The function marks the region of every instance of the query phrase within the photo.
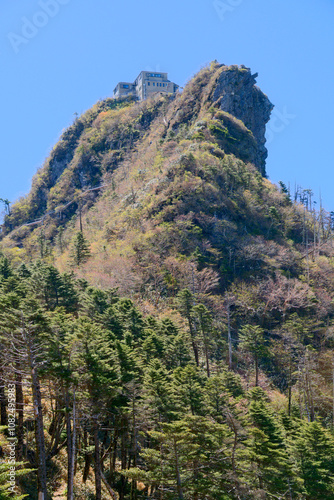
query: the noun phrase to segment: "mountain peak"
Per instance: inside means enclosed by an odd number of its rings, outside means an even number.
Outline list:
[[[232,155],[246,164],[251,164],[264,176],[267,152],[265,145],[265,127],[273,107],[266,95],[256,86],[256,78],[246,66],[228,66],[214,62],[195,75],[185,87],[183,92],[171,95],[156,93],[146,100],[139,102],[130,97],[118,99],[109,98],[99,102],[77,119],[63,134],[42,167],[34,177],[30,193],[12,206],[11,213],[6,216],[2,234],[5,235],[15,230],[13,237],[19,244],[48,217],[52,222],[51,240],[57,227],[63,225],[84,207],[90,208],[112,174],[129,164],[135,169],[139,158],[151,150],[152,165],[145,164],[145,169],[154,170],[154,158],[161,149],[175,148],[174,155],[179,151],[187,152],[193,148],[213,148],[220,150],[220,155]]]

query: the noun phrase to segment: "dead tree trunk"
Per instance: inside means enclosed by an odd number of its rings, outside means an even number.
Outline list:
[[[182,487],[180,472],[178,454],[176,440],[176,438],[174,438],[174,444],[173,442],[174,447],[175,461],[175,469],[177,486],[178,500],[182,500],[184,499]]]
[[[73,479],[72,456],[73,448],[72,441],[73,439],[71,425],[71,420],[69,402],[69,393],[67,387],[64,392],[65,400],[66,424],[67,448],[67,480],[68,484],[67,491],[67,500],[73,500]]]
[[[31,375],[33,402],[35,421],[35,431],[37,463],[38,489],[38,500],[47,500],[46,465],[45,442],[44,437],[44,427],[43,420],[42,403],[39,379],[36,365],[30,339],[28,341],[28,356]]]
[[[1,412],[0,420],[1,426],[6,426],[7,424],[7,404],[5,392],[4,382],[2,378],[0,378],[0,414]]]
[[[95,474],[95,499],[98,500],[102,500],[101,477],[101,462],[99,442],[98,429],[98,422],[96,417],[94,420],[94,444]]]
[[[230,302],[228,302],[227,307],[227,311],[228,331],[228,341],[229,357],[229,361],[228,362],[230,371],[232,368],[232,345],[231,326],[231,316],[230,309],[231,305]]]

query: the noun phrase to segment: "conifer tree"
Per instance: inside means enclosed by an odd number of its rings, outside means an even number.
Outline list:
[[[204,378],[199,369],[194,365],[189,364],[184,367],[180,367],[174,370],[173,375],[173,387],[175,395],[175,398],[180,409],[181,414],[184,412],[194,415],[202,414],[201,413],[203,406],[203,394]]]
[[[86,239],[80,230],[74,237],[72,241],[71,254],[70,252],[72,262],[74,266],[79,266],[85,262],[86,262],[90,254],[89,245]]]
[[[199,365],[199,358],[198,347],[196,337],[196,331],[194,325],[193,309],[195,301],[193,296],[188,289],[183,289],[185,290],[180,291],[177,297],[177,302],[179,309],[181,313],[188,322],[189,331],[195,360],[198,367]]]
[[[164,339],[164,347],[165,351],[164,356],[164,360],[167,368],[172,369],[188,364],[191,360],[191,356],[189,339],[185,332],[179,330],[173,322],[169,319],[164,319],[159,326],[158,332]]]
[[[42,312],[35,301],[26,299],[22,301],[18,309],[13,308],[0,313],[1,341],[7,346],[11,345],[13,347],[7,350],[8,360],[9,364],[30,379],[35,423],[35,434],[36,456],[37,478],[39,498],[42,500],[47,500],[48,496],[47,487],[46,452],[44,432],[44,421],[42,401],[40,375],[41,367],[43,363],[45,350],[43,335],[46,325],[46,320]]]
[[[302,422],[298,435],[291,443],[293,451],[298,467],[300,476],[303,481],[303,485],[307,500],[322,500],[334,498],[334,439],[327,430],[323,428],[319,422]]]
[[[67,468],[67,500],[73,500],[74,490],[74,474],[76,455],[76,430],[77,425],[75,420],[76,408],[76,388],[78,384],[75,360],[76,360],[78,350],[80,349],[78,337],[76,333],[76,322],[72,316],[64,314],[63,309],[52,314],[51,319],[51,328],[48,340],[47,366],[44,370],[48,373],[51,379],[55,379],[56,383],[55,391],[56,393],[56,414],[52,423],[53,449],[51,453],[56,453],[59,446],[60,435],[63,424],[63,418],[58,418],[57,413],[65,416],[66,437],[67,457],[68,455]]]
[[[226,500],[233,498],[226,493],[230,488],[228,473],[230,469],[229,453],[225,443],[229,440],[230,433],[227,427],[200,416],[190,416],[186,418],[169,423],[162,423],[159,430],[150,431],[149,435],[155,447],[143,449],[141,455],[145,462],[146,469],[133,468],[124,473],[128,477],[134,479],[141,480],[147,484],[151,485],[152,491],[156,491],[156,496],[152,497],[167,500],[199,500],[203,498],[210,500]]]
[[[12,274],[12,269],[9,262],[8,258],[4,257],[3,256],[0,260],[0,275],[1,279],[8,279]]]
[[[85,399],[85,407],[81,409],[86,415],[92,432],[94,443],[94,463],[96,500],[102,500],[102,488],[101,484],[103,479],[99,433],[100,426],[104,420],[104,416],[108,408],[117,394],[118,366],[117,366],[115,353],[110,339],[108,333],[98,325],[93,323],[89,318],[80,318],[76,325],[76,333],[80,348],[75,355],[75,363],[79,386],[77,390],[90,396]]]
[[[143,404],[147,406],[146,412],[150,414],[150,418],[156,422],[175,420],[176,411],[175,402],[173,397],[173,393],[171,379],[161,360],[155,359],[150,362],[145,372],[143,384]]]
[[[195,316],[199,326],[199,330],[202,336],[204,355],[205,353],[206,366],[207,376],[210,377],[210,363],[209,358],[210,350],[210,346],[212,342],[211,333],[212,335],[212,317],[209,311],[203,304],[199,304],[193,308],[193,313]]]
[[[256,325],[246,325],[242,327],[239,333],[239,347],[240,349],[250,353],[253,357],[255,366],[255,386],[258,386],[259,376],[259,359],[267,353],[264,336],[264,331],[260,326]]]
[[[61,275],[54,266],[46,264],[42,261],[37,261],[31,268],[31,273],[29,281],[34,291],[35,295],[45,302],[47,308],[51,310],[60,305],[60,299],[62,283]]]
[[[205,387],[205,399],[207,407],[207,410],[217,421],[222,422],[224,413],[226,408],[229,395],[223,377],[220,375],[216,375],[207,380]]]
[[[251,425],[249,432],[250,437],[246,442],[248,453],[246,453],[253,465],[250,469],[251,482],[253,487],[273,493],[282,493],[290,488],[292,477],[292,468],[289,462],[286,446],[283,436],[282,427],[270,410],[266,394],[261,388],[255,387],[250,392],[251,403],[249,409],[249,417]]]

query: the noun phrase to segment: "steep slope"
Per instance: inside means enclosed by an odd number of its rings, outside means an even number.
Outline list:
[[[228,66],[213,63],[197,74],[176,98],[158,94],[152,99],[142,102],[108,100],[99,103],[81,117],[67,130],[34,180],[32,189],[26,198],[13,205],[11,215],[6,217],[3,232],[2,245],[6,254],[17,262],[38,257],[54,263],[63,271],[73,269],[73,238],[79,230],[84,234],[90,253],[88,261],[76,267],[76,274],[103,288],[118,287],[120,293],[133,297],[147,307],[169,307],[170,301],[181,289],[188,288],[197,293],[212,294],[211,302],[239,280],[257,284],[261,279],[269,289],[282,278],[307,280],[306,291],[310,283],[310,267],[307,242],[314,242],[315,248],[322,241],[322,252],[326,252],[326,239],[330,233],[330,222],[322,212],[317,223],[314,215],[297,203],[292,203],[285,188],[280,191],[263,177],[266,152],[264,134],[272,107],[271,101],[255,86],[255,77],[246,67]],[[323,302],[325,312],[330,310],[330,298]]]
[[[105,470],[104,484],[113,498],[142,498],[227,500],[290,497],[302,500],[333,498],[334,486],[333,438],[330,434],[333,418],[332,380],[334,299],[333,220],[323,209],[316,213],[307,189],[293,199],[282,182],[279,189],[265,178],[265,128],[273,105],[255,84],[255,77],[247,68],[214,63],[200,71],[177,97],[158,95],[142,103],[107,99],[82,115],[64,134],[35,178],[29,196],[14,204],[3,226],[0,261],[0,326],[9,336],[3,335],[3,365],[11,374],[12,346],[22,349],[22,324],[32,328],[36,351],[41,353],[37,361],[45,402],[44,412],[49,433],[50,460],[63,461],[55,444],[63,435],[66,416],[66,444],[68,458],[73,451],[70,445],[75,412],[80,446],[76,476],[63,465],[63,482],[49,469],[49,483],[55,491],[71,480],[83,497],[93,494],[89,482],[93,461],[96,475]],[[96,480],[96,498],[101,498],[101,478]],[[0,402],[3,411],[5,396],[1,383]],[[31,467],[37,467],[32,454]]]
[[[62,206],[71,202],[75,193],[94,187],[100,184],[105,174],[122,165],[125,155],[130,161],[139,141],[146,135],[151,133],[158,122],[163,121],[164,127],[160,131],[161,138],[171,137],[182,128],[187,130],[213,105],[215,109],[222,109],[225,113],[211,113],[212,120],[207,124],[213,135],[224,147],[225,153],[232,153],[244,160],[252,162],[264,175],[265,171],[264,163],[266,152],[263,146],[264,142],[265,123],[268,121],[272,107],[267,98],[255,85],[255,77],[244,67],[228,67],[215,64],[210,70],[206,69],[199,73],[187,87],[183,95],[177,97],[175,101],[169,97],[155,99],[140,104],[129,101],[117,101],[110,99],[100,102],[78,119],[62,136],[42,168],[34,178],[31,191],[27,197],[21,200],[12,207],[12,212],[5,222],[5,231],[11,230],[22,224],[32,222],[52,210],[60,211]],[[73,206],[65,215],[73,214]]]
[[[77,230],[82,230],[90,245],[91,257],[77,272],[99,286],[118,287],[124,293],[147,299],[153,294],[153,302],[175,295],[177,291],[198,281],[203,290],[223,291],[236,279],[257,279],[261,276],[272,276],[278,269],[292,277],[300,273],[299,245],[305,237],[305,218],[302,208],[293,205],[285,193],[281,193],[265,179],[265,127],[273,105],[255,84],[255,77],[246,67],[226,66],[213,63],[197,74],[176,98],[160,95],[143,102],[107,100],[99,103],[81,117],[66,131],[33,181],[32,189],[27,197],[13,205],[11,213],[5,220],[2,244],[15,259],[41,257],[55,262],[63,270],[71,268],[71,240]]]

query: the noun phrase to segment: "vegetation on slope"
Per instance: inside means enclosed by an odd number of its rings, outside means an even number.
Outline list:
[[[0,313],[4,381],[17,377],[17,394],[27,400],[27,408],[18,420],[18,434],[21,440],[17,458],[37,469],[38,489],[54,491],[66,480],[68,498],[138,498],[209,500],[272,498],[319,499],[334,497],[332,365],[334,277],[331,216],[323,210],[315,211],[310,190],[297,193],[293,200],[285,186],[275,187],[251,165],[257,148],[252,134],[241,121],[219,109],[219,104],[211,99],[219,73],[228,69],[214,64],[198,73],[177,98],[158,96],[142,103],[106,100],[78,119],[64,136],[38,174],[28,197],[14,205],[5,220],[2,242]],[[40,418],[31,416],[31,395],[40,388]],[[25,349],[30,344],[38,377],[34,379]],[[1,425],[6,425],[5,390],[1,390]],[[34,419],[36,435],[27,427],[30,419]],[[13,345],[20,356],[12,356]]]
[[[230,322],[234,333],[239,325],[239,350],[233,349],[230,371],[228,365],[227,323],[223,313],[215,315],[188,290],[180,291],[174,301],[175,311],[157,318],[142,314],[129,299],[121,299],[114,290],[102,291],[71,275],[58,273],[55,268],[41,261],[13,270],[4,257],[1,262],[1,292],[0,311],[2,356],[7,360],[2,376],[16,384],[18,398],[26,401],[23,407],[18,406],[17,459],[38,470],[38,488],[43,491],[42,466],[47,473],[49,495],[65,480],[70,491],[73,486],[77,498],[91,498],[91,483],[95,482],[95,498],[107,498],[108,490],[116,498],[204,498],[209,499],[268,498],[272,495],[314,500],[333,497],[334,441],[330,432],[331,406],[326,388],[331,359],[332,340],[326,337],[316,322],[312,303],[295,313],[289,310],[284,323],[278,321],[277,311],[259,302],[248,291],[230,298]],[[42,412],[35,423],[36,440],[30,423],[33,418],[27,382]],[[276,363],[281,363],[279,374],[286,389],[280,392],[270,380]],[[255,306],[267,307],[262,328],[254,315]],[[2,391],[1,406],[2,425],[6,425],[6,402]],[[35,498],[32,475],[25,483],[31,499]],[[44,444],[37,438],[39,426],[44,430]],[[63,449],[67,450],[69,466],[64,465]],[[247,299],[253,301],[253,308],[246,309]],[[269,331],[267,326],[269,322],[277,326]],[[260,377],[254,368],[261,367]]]

